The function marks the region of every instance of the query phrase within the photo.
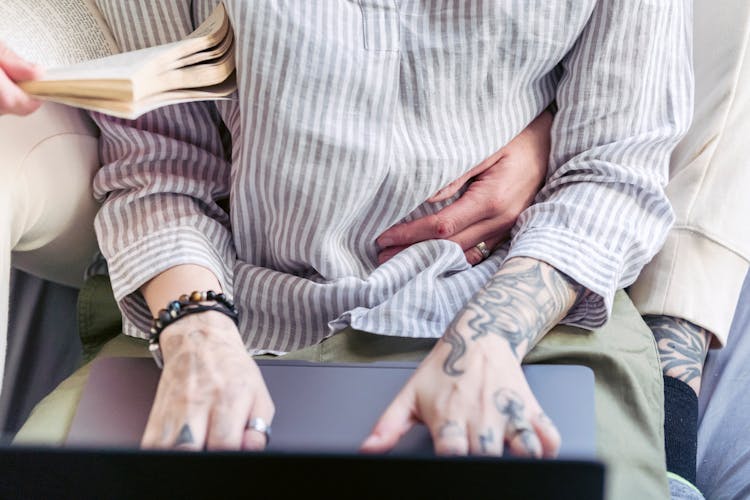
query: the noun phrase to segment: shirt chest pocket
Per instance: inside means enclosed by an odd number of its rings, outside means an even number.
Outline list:
[[[358,0],[362,11],[364,47],[367,51],[398,51],[400,42],[399,15],[397,0]]]

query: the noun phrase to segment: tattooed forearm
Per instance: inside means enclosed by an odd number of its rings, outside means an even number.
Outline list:
[[[443,364],[443,372],[454,377],[463,374],[464,370],[458,367],[467,350],[467,340],[475,341],[491,334],[507,340],[515,356],[520,359],[555,325],[564,317],[567,312],[585,293],[585,289],[545,263],[529,258],[517,258],[509,260],[483,289],[474,296],[464,310],[448,328],[442,339],[452,347]]]
[[[507,340],[516,356],[520,358],[540,340],[542,336],[561,320],[584,292],[583,287],[572,282],[564,275],[545,263],[529,258],[511,259],[470,302],[467,309],[471,316],[468,322],[474,340],[490,334],[499,336]]]
[[[669,316],[645,316],[644,319],[653,332],[658,346],[662,371],[664,375],[679,379],[692,387],[698,395],[703,367],[707,353],[711,334],[706,330],[685,320]]]

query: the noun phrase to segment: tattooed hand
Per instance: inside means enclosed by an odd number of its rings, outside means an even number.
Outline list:
[[[436,454],[461,454],[502,455],[506,445],[514,455],[540,457],[556,456],[561,439],[554,425],[546,416],[531,392],[521,368],[521,359],[548,331],[562,319],[583,291],[551,266],[531,258],[518,258],[507,261],[502,268],[459,314],[443,336],[378,421],[361,450],[367,452],[383,452],[391,448],[418,421],[424,422],[432,433]]]
[[[223,314],[209,311],[185,317],[164,329],[160,342],[164,358],[164,367],[142,442],[143,448],[175,448],[191,450],[212,449],[263,449],[266,443],[265,435],[246,426],[250,418],[259,417],[270,425],[274,412],[274,406],[257,365],[248,354],[234,323]]]

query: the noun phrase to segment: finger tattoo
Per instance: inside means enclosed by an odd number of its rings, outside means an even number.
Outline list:
[[[439,427],[438,434],[438,438],[465,437],[465,431],[463,427],[459,425],[456,421],[452,420],[448,420]]]
[[[485,432],[480,434],[479,437],[480,448],[482,453],[488,453],[491,445],[495,444],[495,438],[493,430],[490,428]]]
[[[541,444],[537,438],[531,427],[526,424],[528,426],[517,429],[513,438],[520,437],[522,445],[527,454],[534,456],[541,455]]]
[[[521,446],[528,455],[536,455],[541,452],[540,445],[532,427],[526,419],[514,420],[516,421],[511,420],[508,425],[508,442],[510,443],[519,438]]]
[[[494,395],[494,402],[497,410],[508,419],[509,442],[516,438],[520,438],[522,446],[528,454],[535,455],[540,454],[540,445],[537,440],[534,431],[532,427],[524,415],[525,406],[520,396],[514,391],[510,389],[500,389]]]
[[[180,432],[174,444],[175,448],[176,447],[184,445],[189,445],[194,443],[194,438],[189,425],[188,424],[184,424],[180,431]]]
[[[503,415],[507,417],[510,423],[514,424],[514,425],[524,420],[523,414],[525,406],[521,398],[516,392],[511,389],[504,388],[496,391],[493,398],[496,409]]]

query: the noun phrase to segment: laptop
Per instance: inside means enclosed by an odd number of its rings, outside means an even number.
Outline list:
[[[276,407],[276,413],[272,424],[273,434],[267,450],[274,452],[310,452],[355,453],[379,417],[416,369],[416,363],[381,362],[361,364],[325,363],[264,359],[257,362]],[[135,448],[139,445],[157,387],[160,371],[150,358],[109,357],[97,359],[93,364],[67,439],[67,446]],[[562,437],[560,458],[594,459],[596,452],[593,372],[588,367],[569,365],[524,365],[524,371],[531,388],[542,407],[556,425]],[[427,427],[419,424],[402,438],[390,454],[432,455],[432,441]]]
[[[580,366],[534,365],[523,367],[532,390],[562,435],[562,446],[559,458],[538,460],[513,457],[437,457],[432,452],[429,434],[424,426],[416,426],[392,454],[366,455],[355,452],[376,420],[417,366],[413,364],[395,363],[353,364],[318,364],[279,360],[258,361],[277,408],[270,447],[264,452],[202,452],[142,450],[138,448],[160,373],[149,358],[100,358],[93,365],[66,443],[63,447],[0,446],[0,498],[113,499],[148,498],[271,498],[380,499],[384,498],[477,499],[604,499],[605,465],[595,458],[594,383],[592,371]]]

